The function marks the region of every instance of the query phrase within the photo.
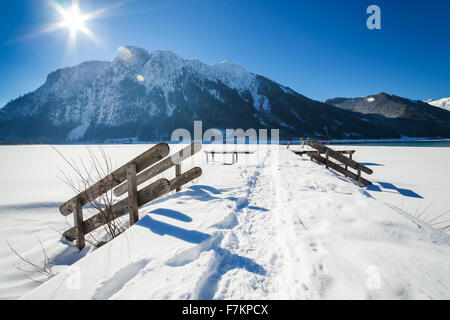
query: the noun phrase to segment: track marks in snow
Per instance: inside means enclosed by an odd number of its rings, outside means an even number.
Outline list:
[[[143,269],[150,263],[151,259],[143,259],[136,262],[127,265],[120,269],[107,279],[103,281],[97,289],[92,299],[97,300],[102,300],[111,298],[114,294],[121,290],[126,284],[139,274],[139,272]]]
[[[215,295],[208,296],[221,299],[234,298],[246,299],[258,297],[273,298],[287,298],[285,293],[291,291],[293,279],[292,275],[299,272],[293,269],[293,263],[289,260],[298,258],[292,254],[287,244],[286,231],[289,227],[289,221],[284,218],[285,214],[283,206],[284,201],[283,197],[284,191],[280,182],[278,169],[268,153],[259,166],[252,171],[249,167],[241,172],[241,177],[247,180],[247,189],[243,192],[246,197],[241,197],[236,200],[236,216],[238,223],[231,231],[235,240],[233,243],[223,242],[223,247],[230,247],[235,253],[245,256],[264,267],[265,273],[254,272],[250,274],[241,269],[229,271],[223,275],[218,284],[218,289]],[[292,298],[300,295],[292,293],[286,295]],[[299,223],[303,224],[299,218]]]
[[[194,247],[177,254],[173,257],[166,261],[166,265],[173,267],[177,267],[185,265],[191,263],[199,258],[202,253],[206,251],[212,250],[218,247],[224,236],[220,233],[215,233],[210,239],[203,242],[197,246]]]
[[[237,272],[255,276],[260,280],[266,275],[266,269],[249,254],[250,249],[246,250],[241,243],[241,235],[236,230],[246,228],[240,215],[251,210],[256,218],[260,214],[266,214],[268,209],[252,205],[249,201],[249,196],[254,188],[260,175],[261,164],[251,166],[240,167],[239,177],[234,187],[222,192],[220,198],[230,210],[220,221],[210,226],[209,230],[210,237],[194,246],[177,252],[153,263],[154,269],[169,275],[167,285],[169,289],[177,275],[190,274],[189,280],[184,278],[187,287],[193,288],[181,297],[188,299],[210,299],[217,298],[217,292],[224,275]],[[165,285],[163,281],[159,283],[163,286],[159,291],[163,293]],[[250,229],[243,231],[244,234],[252,233],[250,224]],[[146,277],[151,277],[154,272],[150,272]],[[166,272],[161,271],[167,268]]]
[[[251,218],[260,219],[262,215],[268,214],[269,209],[251,204],[250,198],[256,188],[261,175],[262,163],[252,166],[242,167],[240,173],[240,181],[245,181],[234,188],[231,193],[224,197],[222,201],[227,201],[230,212],[219,222],[211,226],[212,232],[211,238],[194,247],[178,253],[166,261],[167,266],[175,268],[191,268],[198,270],[202,275],[198,280],[192,298],[199,299],[210,299],[219,298],[228,291],[225,283],[230,282],[229,274],[241,274],[236,278],[238,282],[243,277],[252,279],[256,284],[261,282],[267,273],[264,266],[256,259],[254,248],[247,245],[245,238],[257,231],[257,226],[251,222]]]
[[[258,165],[241,167],[239,184],[220,197],[230,210],[221,220],[210,227],[209,238],[187,249],[168,256],[154,263],[154,268],[169,268],[169,273],[192,273],[191,281],[193,286],[186,298],[201,299],[263,299],[305,299],[326,298],[334,280],[327,269],[327,253],[323,245],[321,235],[326,234],[329,227],[329,220],[316,216],[316,212],[327,211],[330,205],[328,195],[338,193],[344,195],[350,192],[343,181],[319,183],[314,180],[314,171],[310,179],[307,173],[309,169],[308,164],[303,165],[288,159],[280,168],[277,161],[268,153]],[[95,298],[108,298],[134,279],[147,264],[138,262],[118,271],[114,276],[114,281],[106,280],[96,292]],[[298,181],[299,175],[304,180]]]

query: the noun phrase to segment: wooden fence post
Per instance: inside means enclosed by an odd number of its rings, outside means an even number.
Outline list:
[[[361,171],[359,167],[357,170],[358,184],[358,186],[361,186]]]
[[[136,167],[135,163],[131,163],[128,168],[127,171],[127,180],[129,207],[130,226],[131,226],[136,223],[139,219],[138,206],[137,192],[136,171]]]
[[[74,225],[77,230],[77,233],[76,244],[80,251],[84,248],[85,244],[85,235],[84,231],[83,220],[82,205],[80,199],[77,198],[75,204],[74,221]]]
[[[349,159],[352,159],[352,153],[349,154]],[[348,168],[348,167],[346,164],[345,167],[346,171]]]
[[[327,149],[325,153],[326,157],[326,167],[328,170],[329,162],[329,152]]]
[[[176,175],[175,173],[176,178],[180,176],[181,174],[181,164],[176,164],[175,168],[176,172],[175,171]],[[176,192],[180,192],[181,191],[181,187],[177,187],[176,190]]]

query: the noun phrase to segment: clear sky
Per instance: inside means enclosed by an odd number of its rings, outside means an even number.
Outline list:
[[[118,46],[135,45],[149,50],[168,49],[186,58],[196,58],[206,63],[229,60],[242,65],[249,71],[266,76],[311,98],[318,100],[335,97],[365,96],[383,91],[414,99],[435,99],[450,96],[450,0],[409,1],[405,0],[328,0],[265,1],[258,0],[80,0],[79,5],[82,12],[90,12],[106,8],[96,19],[86,21],[85,26],[96,36],[96,42],[83,33],[77,32],[76,47],[67,47],[69,30],[65,28],[45,33],[39,32],[49,25],[61,20],[61,16],[50,4],[51,0],[0,0],[0,107],[20,95],[36,89],[44,82],[48,73],[62,67],[75,65],[86,60],[113,60]],[[366,27],[367,7],[376,3],[381,9],[381,30],[370,30]],[[71,1],[54,1],[65,7]]]

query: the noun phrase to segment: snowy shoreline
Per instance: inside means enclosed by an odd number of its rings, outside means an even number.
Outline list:
[[[315,140],[322,143],[327,143],[339,145],[342,144],[353,144],[376,143],[383,143],[396,142],[400,143],[421,142],[450,142],[450,138],[420,137],[407,137],[387,139],[326,139],[303,137],[292,139],[280,139],[278,143],[282,145],[288,143],[295,144],[299,144],[302,138],[305,144],[308,138],[310,140]],[[77,142],[57,143],[51,144],[57,146],[74,146],[97,145],[150,145],[159,143],[161,141],[141,141],[136,138],[126,138],[122,139],[117,139],[117,141],[103,142],[99,144],[92,141],[82,142]],[[11,144],[0,144],[0,146],[45,146],[45,143],[41,144],[35,143]],[[209,145],[214,144],[214,142],[208,141],[201,141],[202,144]],[[164,141],[170,145],[175,145],[179,144],[178,142]],[[249,145],[255,145],[258,143],[250,142]]]
[[[183,189],[181,193],[162,198],[140,210],[141,221],[118,238],[98,249],[88,247],[80,253],[52,229],[63,230],[67,228],[65,219],[58,211],[58,206],[74,193],[59,180],[57,166],[67,170],[55,151],[48,146],[0,146],[0,175],[2,179],[0,205],[0,257],[0,299],[30,298],[45,299],[131,299],[271,299],[391,299],[450,298],[450,236],[409,215],[425,210],[429,218],[434,218],[450,205],[450,148],[336,146],[336,149],[355,149],[354,159],[371,167],[375,174],[365,177],[374,182],[372,187],[361,189],[347,179],[294,154],[281,145],[274,154],[262,149],[255,154],[241,157],[236,165],[228,165],[231,158],[216,156],[216,161],[207,165],[202,150],[193,161],[205,171],[199,180]],[[42,255],[36,236],[40,238],[60,274],[38,287],[12,266],[19,261],[4,242],[8,240],[17,251],[33,260],[40,261]],[[149,145],[104,145],[104,150],[120,165],[147,149]],[[73,159],[86,156],[85,146],[62,145],[57,148]],[[67,267],[74,262],[81,274],[81,288],[66,289],[66,281],[75,269]],[[215,149],[215,145],[204,145],[205,150]],[[181,146],[171,145],[174,152]],[[434,160],[431,168],[428,158]]]

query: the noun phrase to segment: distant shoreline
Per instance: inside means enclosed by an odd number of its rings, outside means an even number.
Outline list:
[[[344,145],[367,146],[390,146],[413,147],[450,147],[450,139],[437,139],[427,138],[411,139],[375,139],[353,140],[333,140],[329,141],[329,145]]]
[[[341,139],[343,140],[333,139],[328,140],[322,139],[308,138],[310,140],[315,140],[325,144],[336,145],[350,145],[373,146],[407,146],[450,147],[450,138],[408,138],[380,139]],[[161,142],[161,140],[155,141],[139,141],[135,140],[131,142],[116,141],[118,142],[103,142],[97,143],[89,141],[84,142],[66,143],[16,143],[18,144],[8,143],[0,144],[0,146],[14,146],[27,145],[31,146],[36,145],[59,145],[63,146],[92,145],[131,145],[154,144]],[[279,141],[279,145],[299,145],[300,141],[300,138],[287,140],[283,139]],[[162,141],[171,144],[178,144],[178,142],[166,141]],[[201,143],[206,145],[211,144],[211,142],[202,141]],[[306,144],[307,138],[303,138],[304,143]],[[256,144],[252,142],[251,144]]]

